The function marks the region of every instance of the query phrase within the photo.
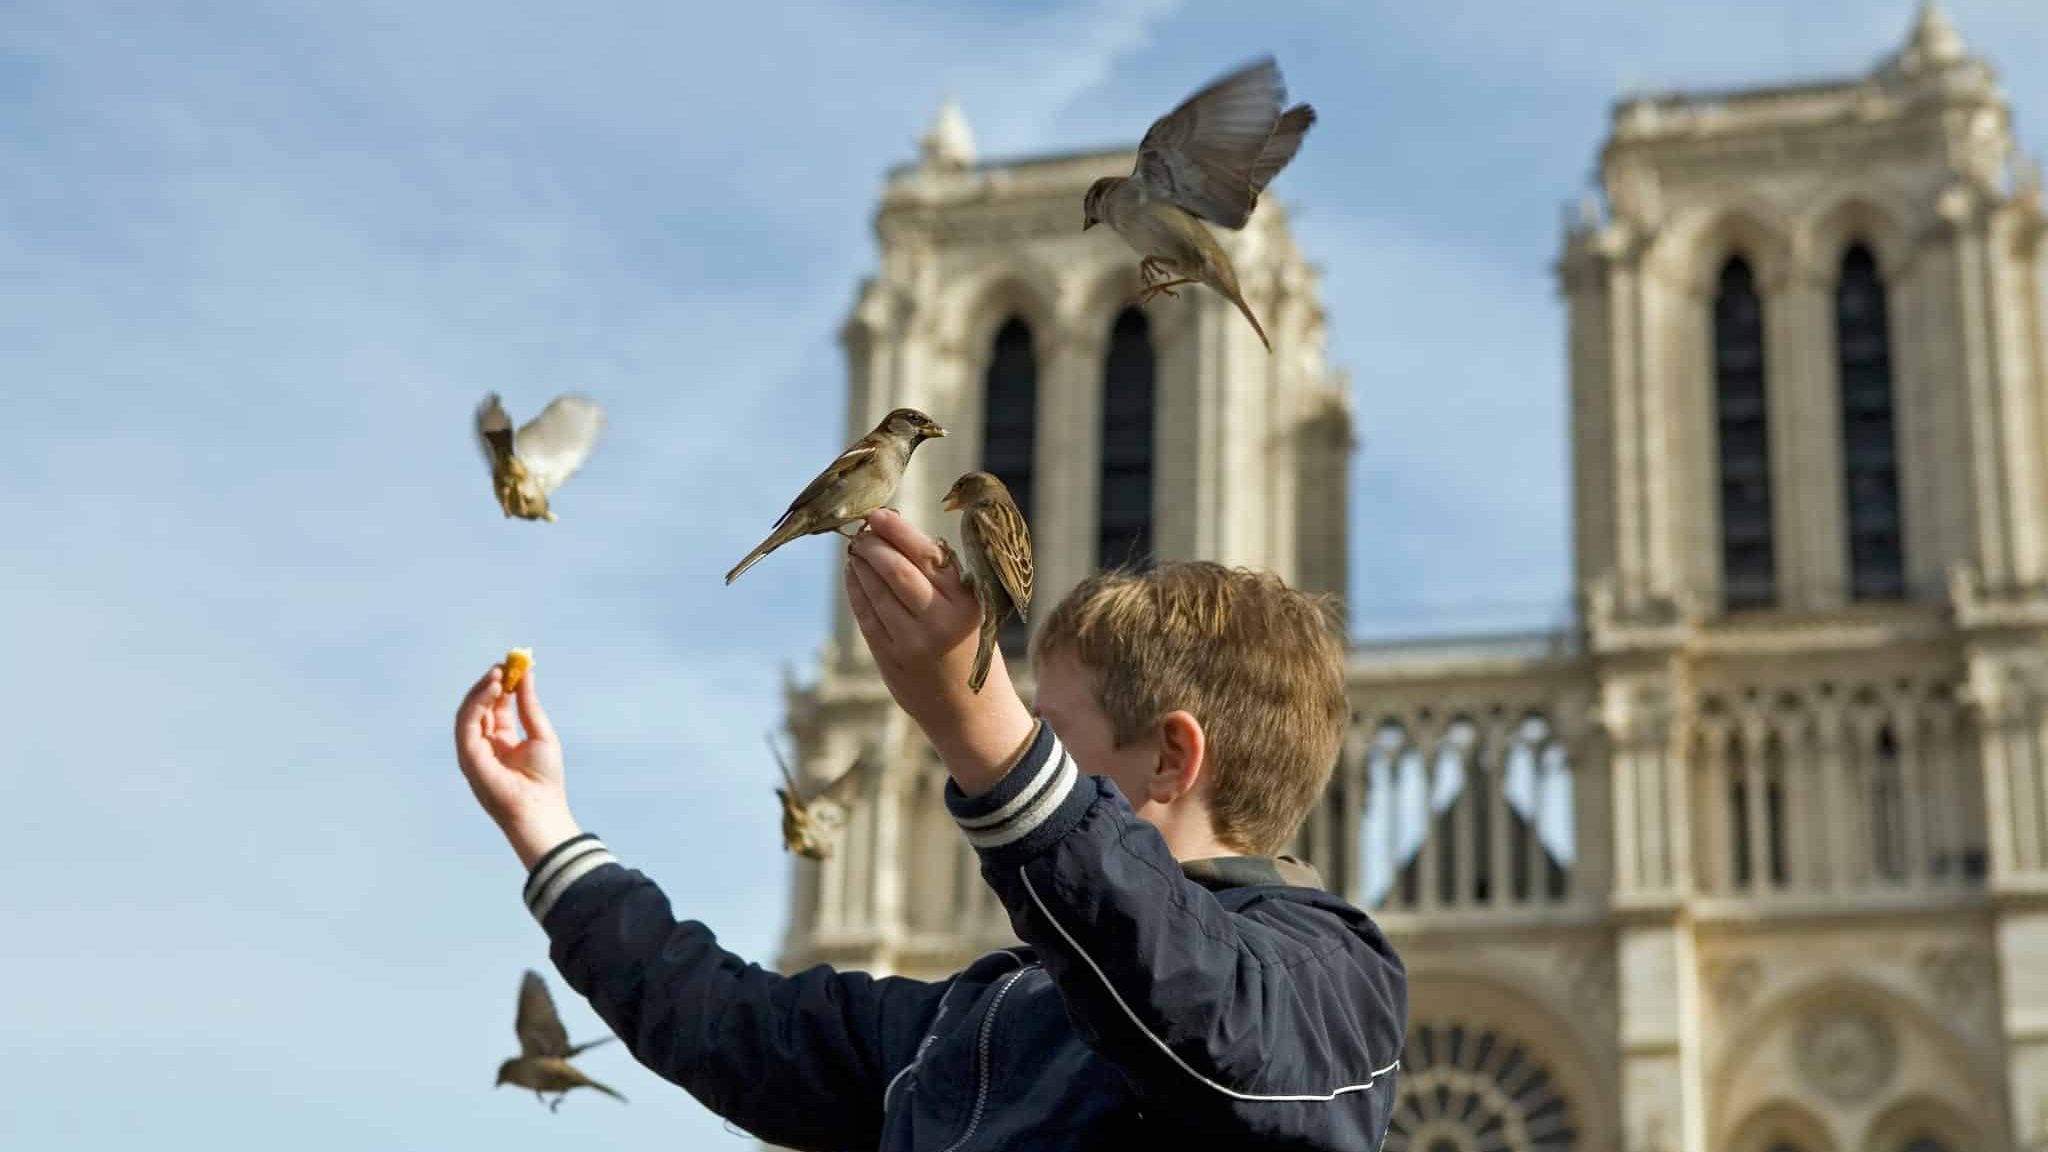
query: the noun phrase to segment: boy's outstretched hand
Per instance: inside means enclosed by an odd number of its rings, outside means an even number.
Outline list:
[[[567,807],[561,745],[538,700],[533,672],[529,671],[511,695],[502,690],[502,668],[494,665],[466,695],[456,716],[455,739],[459,766],[481,806],[498,826],[528,869],[549,849],[581,833]]]
[[[921,727],[963,791],[973,797],[993,787],[1029,743],[1035,723],[1014,690],[999,653],[979,695],[966,686],[975,656],[980,607],[961,581],[959,565],[946,566],[942,547],[895,513],[885,510],[869,515],[866,528],[851,545],[845,580],[853,615],[895,700]]]

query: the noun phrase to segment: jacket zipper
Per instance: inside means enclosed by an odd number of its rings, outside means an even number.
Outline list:
[[[970,1120],[960,1137],[946,1148],[943,1152],[958,1152],[974,1134],[984,1113],[990,1086],[991,1056],[990,1048],[994,1022],[1003,1000],[1016,982],[1036,965],[1032,965],[1018,970],[1008,975],[999,987],[981,1024],[977,1042],[977,1057],[978,1065],[976,1098],[970,1114]]]

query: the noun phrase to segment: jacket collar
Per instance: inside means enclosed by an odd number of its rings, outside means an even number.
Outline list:
[[[1180,862],[1183,872],[1189,878],[1212,890],[1259,885],[1281,885],[1322,889],[1323,883],[1315,868],[1305,862],[1287,855],[1274,857],[1229,856],[1205,858]]]

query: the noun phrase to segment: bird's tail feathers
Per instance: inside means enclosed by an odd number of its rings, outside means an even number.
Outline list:
[[[971,691],[978,694],[983,686],[991,666],[1001,627],[1001,616],[988,605],[984,604],[976,657],[968,682]]]
[[[726,575],[724,583],[729,585],[769,554],[804,533],[794,523],[795,517],[786,517],[769,536]]]
[[[1233,291],[1227,295],[1252,326],[1268,353],[1272,352],[1272,346],[1260,323],[1242,296],[1241,292]]]

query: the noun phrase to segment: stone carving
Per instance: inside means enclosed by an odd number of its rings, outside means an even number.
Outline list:
[[[1896,1038],[1889,1024],[1875,1012],[1857,1008],[1824,1009],[1808,1017],[1799,1030],[1795,1044],[1796,1061],[1802,1075],[1813,1089],[1838,1103],[1849,1104],[1866,1100],[1885,1087],[1897,1070],[1898,1054]]]
[[[1610,1019],[1616,1011],[1616,962],[1612,947],[1604,942],[1596,942],[1580,949],[1570,958],[1567,977],[1571,994],[1576,1005],[1591,1018],[1604,1021]]]
[[[1717,1007],[1730,1014],[1740,1013],[1752,1003],[1762,981],[1761,964],[1752,956],[1719,957],[1707,963],[1705,970],[1707,988]]]
[[[1934,1000],[1944,1011],[1963,1013],[1974,1009],[1989,990],[1994,976],[1993,966],[1989,957],[1975,949],[1965,946],[1949,947],[1931,946],[1920,953],[1915,965]]]

